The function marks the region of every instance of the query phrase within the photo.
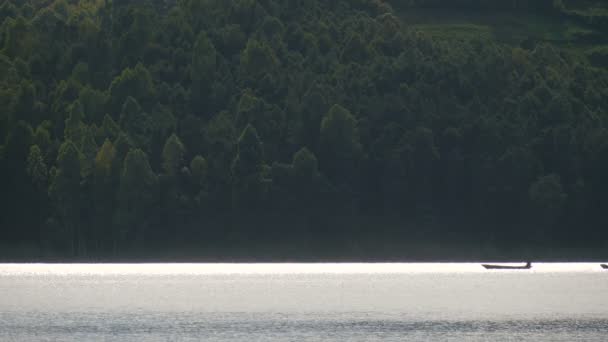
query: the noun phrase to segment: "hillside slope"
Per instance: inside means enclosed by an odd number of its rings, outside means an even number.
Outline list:
[[[475,12],[413,9],[372,0],[312,1],[290,0],[72,1],[3,1],[0,7],[0,188],[0,245],[8,256],[11,245],[35,245],[29,257],[57,256],[85,258],[126,257],[136,252],[149,257],[180,254],[187,247],[195,250],[188,255],[306,256],[380,256],[387,245],[394,246],[393,258],[475,256],[469,249],[521,248],[596,247],[595,256],[607,246],[608,172],[608,72],[601,66],[602,44],[586,42],[592,62],[568,41],[539,37],[540,29],[529,34],[536,39],[525,39],[528,26],[499,33],[497,23]],[[575,9],[555,9],[552,5],[535,9],[532,15],[550,19]],[[403,246],[430,246],[447,245],[408,252]],[[599,29],[578,23],[583,30]]]
[[[430,0],[408,1],[387,1],[395,7],[397,14],[409,28],[424,32],[437,39],[465,40],[478,39],[490,39],[516,46],[522,46],[529,49],[540,43],[552,44],[590,58],[595,65],[605,67],[603,51],[608,44],[608,3],[604,1],[553,1],[517,2],[486,0],[488,1],[461,1],[439,2]]]

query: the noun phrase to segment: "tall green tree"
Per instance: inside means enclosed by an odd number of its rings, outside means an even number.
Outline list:
[[[554,227],[561,215],[564,206],[568,197],[563,188],[560,177],[555,174],[549,174],[551,175],[542,176],[530,186],[529,193],[529,197],[533,206],[534,213],[536,217],[543,226],[544,229],[548,229]]]
[[[119,124],[122,129],[128,136],[136,147],[144,149],[148,147],[149,139],[150,124],[148,115],[143,110],[138,101],[132,97],[127,97],[127,98],[122,107]]]
[[[30,238],[42,240],[42,236],[41,235],[43,222],[48,218],[49,210],[49,200],[47,192],[48,184],[48,168],[41,151],[37,145],[33,145],[30,149],[30,153],[28,157],[27,166],[27,174],[29,175],[34,186],[31,193],[28,197],[29,206],[32,211],[31,217],[32,226],[30,229]]]
[[[190,168],[192,188],[193,192],[194,200],[197,205],[201,210],[199,211],[206,211],[210,209],[207,206],[209,199],[209,185],[208,187],[209,168],[207,160],[203,157],[197,154],[192,160],[190,164]]]
[[[98,146],[94,134],[94,127],[85,127],[85,134],[82,140],[81,154],[82,160],[81,164],[82,172],[82,176],[85,178],[89,178],[92,176],[94,167],[94,161],[98,151]]]
[[[279,61],[271,47],[265,43],[252,38],[248,41],[247,45],[241,54],[240,65],[241,78],[249,85],[263,89],[266,93],[276,88],[277,84],[279,68]]]
[[[267,190],[267,182],[265,178],[265,171],[264,154],[262,144],[255,128],[251,125],[247,125],[238,140],[237,154],[232,164],[233,204],[237,210],[247,211],[248,209],[257,207],[264,198]]]
[[[184,159],[186,151],[184,146],[177,135],[173,134],[167,139],[162,152],[162,164],[163,170],[167,175],[171,177],[175,177],[179,172],[184,163]]]
[[[112,82],[109,88],[110,102],[110,109],[112,113],[119,113],[130,96],[138,102],[147,110],[154,105],[157,92],[150,73],[143,64],[139,63],[133,68],[125,68]]]
[[[69,117],[66,119],[65,123],[64,138],[67,140],[71,140],[76,146],[78,148],[82,147],[83,140],[86,134],[86,127],[83,122],[84,118],[84,114],[82,106],[80,101],[74,102],[70,111]]]
[[[204,108],[208,105],[211,98],[211,93],[217,67],[217,62],[218,56],[215,47],[204,30],[198,36],[194,45],[194,49],[191,67],[191,74],[193,97],[193,108],[196,113],[209,113],[210,108]]]
[[[304,214],[311,215],[317,215],[321,204],[324,200],[322,197],[323,191],[326,191],[326,185],[318,168],[318,161],[316,157],[308,148],[303,148],[294,154],[292,162],[293,182],[294,187],[292,190],[297,199],[297,211]]]
[[[80,255],[84,252],[83,239],[81,235],[80,219],[81,203],[82,195],[80,191],[81,171],[81,156],[75,144],[71,140],[67,140],[61,145],[57,159],[57,168],[50,185],[49,190],[50,197],[53,201],[58,213],[62,224],[67,230],[67,236],[64,236],[68,241],[72,255],[76,256]]]
[[[113,226],[113,215],[116,208],[117,192],[116,190],[119,184],[119,167],[117,157],[116,150],[112,142],[107,138],[98,150],[94,160],[93,171],[92,197],[95,205],[93,209],[94,223],[93,235],[96,245],[97,252],[106,252],[113,251],[115,254],[120,232]]]
[[[129,245],[144,238],[145,231],[154,223],[154,207],[158,202],[158,177],[152,170],[149,164],[147,155],[140,149],[132,149],[126,156],[120,178],[120,185],[118,190],[116,223],[120,226],[120,239],[118,243],[124,246],[124,244]]]
[[[27,162],[27,172],[30,177],[35,185],[40,189],[46,189],[46,185],[48,180],[48,168],[44,160],[42,153],[40,149],[37,145],[33,145],[30,149],[30,151]]]
[[[322,120],[320,130],[320,148],[322,152],[321,167],[333,181],[337,182],[346,181],[353,181],[352,176],[358,160],[361,156],[362,151],[357,128],[357,121],[350,111],[339,105],[333,105]]]
[[[30,125],[23,121],[19,121],[11,127],[2,152],[3,156],[0,166],[0,180],[3,190],[0,194],[0,199],[3,210],[0,213],[0,231],[4,237],[9,241],[15,239],[19,240],[28,235],[24,233],[29,231],[29,227],[24,227],[32,223],[28,220],[34,216],[30,214],[28,217],[30,199],[32,195],[32,182],[26,171],[29,151],[33,141],[33,133]],[[19,224],[25,225],[19,230],[12,229],[9,227],[19,226]]]

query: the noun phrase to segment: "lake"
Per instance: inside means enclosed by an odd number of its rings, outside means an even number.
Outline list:
[[[608,337],[608,273],[596,263],[552,263],[534,264],[533,270],[513,271],[486,271],[478,264],[395,264],[73,264],[0,264],[0,341],[404,341],[606,341]]]

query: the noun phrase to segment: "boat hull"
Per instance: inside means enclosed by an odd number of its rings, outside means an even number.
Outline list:
[[[524,270],[531,269],[531,266],[508,266],[496,265],[482,264],[482,266],[486,269],[490,269],[509,270]]]

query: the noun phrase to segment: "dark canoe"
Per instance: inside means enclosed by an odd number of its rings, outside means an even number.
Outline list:
[[[531,269],[532,266],[529,264],[522,266],[508,266],[498,265],[482,264],[483,267],[487,269],[494,269],[513,270],[522,270]]]
[[[601,267],[604,269],[608,269],[608,264],[601,264]]]

